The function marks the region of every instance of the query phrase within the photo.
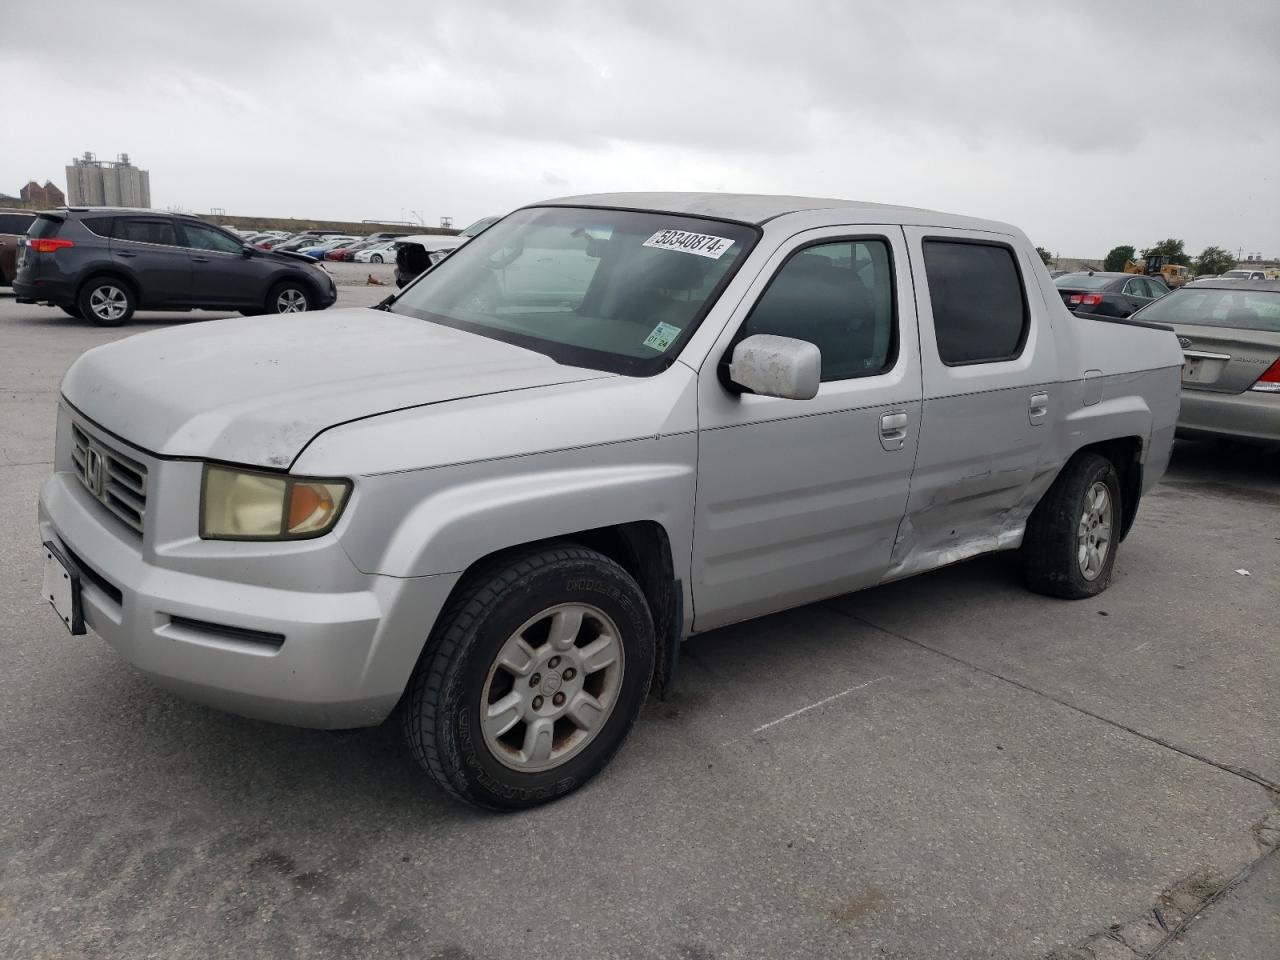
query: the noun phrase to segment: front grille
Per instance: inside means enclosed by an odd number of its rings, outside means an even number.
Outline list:
[[[147,494],[147,466],[119,452],[95,437],[90,437],[80,426],[72,424],[73,445],[72,456],[76,473],[83,485],[111,513],[140,535],[144,528]]]

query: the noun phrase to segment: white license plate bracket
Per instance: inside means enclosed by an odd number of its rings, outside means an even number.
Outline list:
[[[82,635],[86,633],[82,607],[80,574],[75,564],[68,560],[54,543],[47,541],[44,545],[44,573],[41,592],[72,635]]]

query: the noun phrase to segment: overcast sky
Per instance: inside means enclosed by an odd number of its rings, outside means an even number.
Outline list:
[[[1192,254],[1209,244],[1280,257],[1280,4],[1264,0],[1220,8],[1196,2],[848,2],[679,0],[538,2],[111,2],[90,4],[6,3],[0,40],[7,132],[0,154],[0,192],[14,193],[31,177],[65,186],[64,165],[86,149],[107,160],[124,151],[151,174],[153,205],[248,215],[400,220],[452,216],[456,224],[548,197],[607,190],[711,190],[822,195],[920,206],[1011,221],[1052,252],[1099,257],[1118,242],[1146,246],[1171,235],[1185,239]]]

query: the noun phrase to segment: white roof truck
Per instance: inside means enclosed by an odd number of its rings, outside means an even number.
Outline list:
[[[411,749],[438,785],[460,800],[497,810],[525,807],[567,794],[601,771],[627,735],[649,691],[672,684],[682,643],[693,634],[1002,550],[1020,550],[1028,587],[1053,598],[1089,598],[1105,589],[1142,497],[1165,472],[1178,419],[1181,352],[1175,335],[1162,325],[1070,314],[1027,236],[1006,224],[916,209],[828,199],[702,194],[613,194],[552,200],[510,213],[378,307],[186,324],[88,350],[62,380],[53,474],[39,494],[46,597],[71,632],[93,631],[161,685],[207,705],[279,722],[330,729],[380,724],[396,707]]]

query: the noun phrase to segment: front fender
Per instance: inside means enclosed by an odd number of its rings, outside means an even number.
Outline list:
[[[638,521],[656,521],[667,531],[677,578],[686,577],[690,554],[697,450],[696,434],[690,433],[494,461],[363,478],[340,539],[358,570],[403,578],[462,572],[478,560],[501,549],[591,529]]]

